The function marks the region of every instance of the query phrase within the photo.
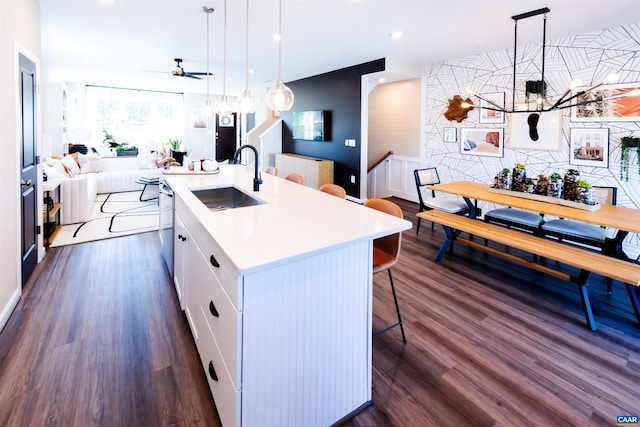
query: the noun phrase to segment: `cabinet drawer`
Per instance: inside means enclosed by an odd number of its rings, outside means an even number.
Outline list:
[[[211,335],[207,333],[201,334],[202,344],[198,345],[198,349],[205,374],[223,426],[239,426],[241,418],[240,412],[241,406],[241,400],[240,391],[236,390],[230,378],[222,360],[222,356]]]
[[[222,355],[226,368],[229,372],[235,386],[239,389],[241,384],[240,355],[242,354],[239,334],[241,330],[242,314],[237,312],[220,285],[211,283],[202,287],[199,291],[200,299],[200,309],[198,315],[202,316],[209,332],[213,337]]]
[[[219,246],[208,236],[201,235],[196,238],[196,242],[205,258],[210,269],[218,279],[237,311],[242,311],[242,283],[241,278],[232,266],[231,262],[227,258]]]

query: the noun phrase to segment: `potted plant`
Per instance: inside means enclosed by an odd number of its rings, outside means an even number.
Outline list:
[[[548,192],[549,182],[548,178],[544,173],[543,175],[542,173],[538,175],[535,187],[534,193],[537,194],[546,196]]]
[[[172,158],[182,166],[185,154],[181,149],[182,143],[182,139],[176,138],[169,138],[168,142],[170,147],[170,154]]]
[[[521,192],[526,191],[526,179],[527,181],[526,172],[526,166],[521,163],[517,163],[513,169],[511,180],[511,189],[514,191],[519,191]]]
[[[137,156],[138,154],[138,148],[135,146],[121,145],[116,148],[117,156]]]
[[[592,186],[587,180],[583,179],[579,179],[575,181],[576,189],[576,201],[586,204],[590,205],[594,205],[595,203],[593,195]]]
[[[510,169],[505,167],[494,177],[494,183],[492,186],[493,188],[510,190]]]
[[[628,182],[629,166],[630,157],[629,150],[632,148],[637,148],[640,140],[640,137],[626,136],[620,138],[621,150],[621,157],[620,178]],[[640,161],[638,161],[638,172],[640,175]]]
[[[103,133],[103,144],[108,145],[111,147],[116,147],[120,145],[115,140],[115,139],[112,134],[110,134],[104,127],[102,131]]]
[[[563,185],[563,177],[559,172],[555,171],[550,175],[549,180],[548,189],[546,194],[551,197],[560,198],[562,197]]]

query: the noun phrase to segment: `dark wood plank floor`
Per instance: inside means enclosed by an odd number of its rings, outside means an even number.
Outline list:
[[[576,287],[460,245],[438,264],[432,259],[444,236],[440,228],[431,233],[429,224],[424,224],[418,237],[414,229],[404,234],[401,260],[393,269],[408,340],[404,347],[397,328],[373,341],[373,405],[348,422],[347,426],[613,426],[617,415],[640,414],[640,333],[623,287],[616,282],[612,296],[606,294],[604,280],[596,276],[593,288],[604,309],[596,318],[598,331],[593,333],[585,325]],[[25,288],[23,297],[0,337],[0,425],[119,426],[220,425],[187,324],[177,304],[174,289],[163,266],[156,232],[51,250]],[[386,273],[374,276],[374,330],[392,322],[395,315]],[[415,222],[416,204],[394,199],[404,209],[406,218]]]

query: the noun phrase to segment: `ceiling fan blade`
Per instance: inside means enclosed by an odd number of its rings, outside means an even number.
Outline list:
[[[203,79],[200,77],[196,76],[191,73],[185,73],[184,76],[185,77],[196,79]]]
[[[207,74],[211,76],[213,76],[213,73],[199,72],[189,72],[186,74],[193,75],[202,75],[206,76]]]

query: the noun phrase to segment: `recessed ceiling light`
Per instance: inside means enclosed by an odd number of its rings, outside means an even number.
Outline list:
[[[276,35],[273,35],[272,39],[274,40],[272,41],[279,42],[281,39],[281,35],[279,34],[275,34]]]
[[[403,36],[403,32],[401,31],[395,31],[389,34],[390,39],[391,38],[394,39],[401,39]]]
[[[378,79],[378,83],[382,83],[386,82],[386,79],[384,77],[381,77]]]

